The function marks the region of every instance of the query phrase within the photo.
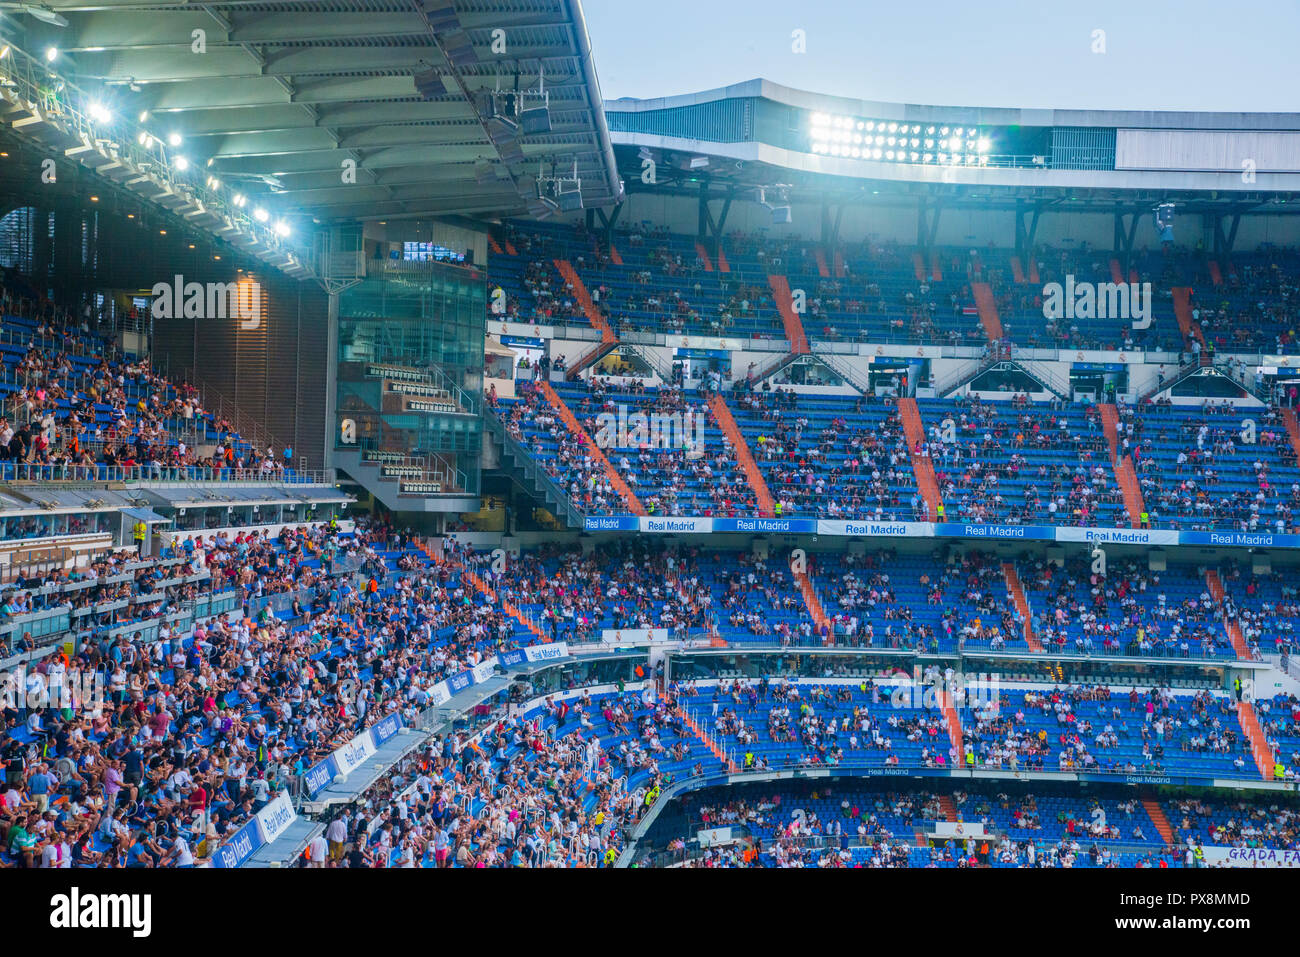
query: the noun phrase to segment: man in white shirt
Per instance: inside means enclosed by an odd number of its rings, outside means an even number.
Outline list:
[[[329,857],[336,867],[343,858],[347,834],[347,821],[343,816],[339,816],[330,822],[326,830],[326,836],[329,846]]]
[[[308,866],[312,868],[325,868],[328,853],[326,839],[323,833],[317,833],[310,841],[308,847]]]
[[[66,835],[59,833],[54,839],[45,844],[41,852],[39,868],[71,868],[71,849],[66,839]]]

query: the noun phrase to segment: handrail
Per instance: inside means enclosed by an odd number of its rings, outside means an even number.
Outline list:
[[[171,483],[192,484],[210,482],[260,484],[291,484],[334,485],[327,470],[281,469],[266,471],[256,468],[213,467],[189,465],[153,465],[120,466],[0,462],[0,482],[33,482],[38,483],[59,482],[93,484],[108,482]]]
[[[203,395],[202,408],[212,418],[214,430],[218,419],[225,419],[230,422],[240,439],[250,444],[256,453],[260,454],[269,447],[274,450],[283,450],[286,446],[278,441],[261,424],[258,418],[246,412],[236,403],[228,399],[193,370],[188,376]],[[212,404],[213,399],[217,400],[215,411]]]
[[[518,440],[514,437],[491,405],[484,402],[483,421],[498,438],[527,475],[544,486],[552,495],[557,503],[577,516],[581,525],[585,512],[576,504],[569,497],[539,463],[534,455]]]

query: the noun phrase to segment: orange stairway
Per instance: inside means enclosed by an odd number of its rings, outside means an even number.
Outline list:
[[[926,273],[923,255],[919,250],[912,252],[912,259],[915,277],[919,281],[924,282],[926,279]]]
[[[1029,264],[1028,276],[1030,283],[1036,285],[1040,283],[1040,276],[1038,271],[1036,259],[1031,257]]]
[[[522,624],[542,642],[547,643],[551,641],[538,626],[520,610],[510,602],[500,602],[500,606],[505,613]],[[496,593],[478,575],[462,566],[461,573],[476,589],[494,603],[498,601]]]
[[[499,255],[503,253],[503,249],[498,243],[495,238],[489,237],[489,244],[492,252]]]
[[[1153,799],[1143,799],[1141,803],[1154,825],[1158,833],[1167,847],[1174,847],[1177,843],[1173,828],[1159,803]]]
[[[708,399],[708,404],[718,425],[731,444],[750,485],[754,490],[760,515],[766,517],[772,517],[775,512],[775,503],[759,468],[729,408],[720,394],[714,394]]]
[[[623,265],[623,261],[615,245],[611,243],[609,250],[609,254],[611,262],[616,265]]]
[[[821,278],[829,278],[831,274],[825,252],[824,248],[819,246],[815,251],[815,257],[818,269],[818,273]]]
[[[724,249],[719,241],[717,256],[717,266],[719,272],[726,273],[730,273],[730,266]]]
[[[1252,656],[1239,624],[1236,620],[1225,620],[1224,625],[1233,647],[1239,659],[1251,660]],[[1217,569],[1208,569],[1206,573],[1206,581],[1208,590],[1214,602],[1221,607],[1224,605],[1225,589]]]
[[[709,255],[703,244],[697,241],[695,245],[697,254],[701,261],[706,272],[712,272],[714,268]]]
[[[1238,719],[1243,732],[1250,743],[1255,762],[1263,780],[1274,780],[1273,769],[1273,755],[1252,704],[1246,700],[1238,703]]]
[[[787,277],[780,275],[769,275],[768,280],[778,310],[781,316],[786,336],[791,345],[791,352],[797,355],[808,354],[810,350],[802,322],[800,317],[794,309],[792,296]]]
[[[572,288],[574,296],[592,327],[601,332],[602,341],[611,340],[617,341],[617,335],[595,305],[587,289],[570,262],[558,259],[553,262],[562,277]]]
[[[1122,267],[1118,258],[1112,257],[1109,261],[1109,266],[1112,283],[1121,284],[1125,282]]]
[[[958,713],[950,694],[946,690],[941,692],[943,697],[943,710],[951,743],[956,755],[954,762],[950,767],[957,769],[965,768],[965,753],[962,729]]]
[[[1024,621],[1024,637],[1032,653],[1041,653],[1045,650],[1040,641],[1032,630],[1030,610],[1023,586],[1014,563],[1004,561],[1002,568],[1008,592],[1014,604]]]
[[[554,260],[555,265],[562,277],[572,289],[574,297],[582,308],[591,326],[601,333],[601,341],[567,368],[566,378],[571,380],[578,378],[581,372],[601,359],[619,345],[619,341],[616,333],[596,306],[584,284],[571,263],[566,260]]]
[[[682,710],[681,714],[686,724],[691,730],[721,762],[725,763],[731,773],[738,773],[740,769],[735,763],[730,760],[713,739],[694,719],[688,712]]]
[[[1110,457],[1113,463],[1118,453],[1118,412],[1115,406],[1109,403],[1104,403],[1099,406],[1105,434],[1108,442]]]
[[[536,383],[571,433],[583,442],[592,456],[603,468],[613,487],[619,494],[628,508],[631,514],[642,516],[648,514],[633,492],[561,398],[548,383],[539,379]]]
[[[1175,313],[1184,343],[1190,345],[1193,338],[1199,340],[1204,348],[1205,342],[1201,328],[1193,320],[1190,300],[1192,291],[1191,287],[1173,287],[1171,291]]]
[[[943,277],[939,253],[932,250],[930,258],[930,276],[933,281],[942,281]]]
[[[826,615],[807,571],[793,572],[794,579],[798,586],[808,611],[819,631],[824,627],[826,630],[826,644],[833,644],[834,640],[830,620]]]
[[[1018,284],[1023,284],[1027,282],[1027,278],[1024,271],[1022,263],[1019,256],[1012,256],[1010,263],[1014,282]]]
[[[1132,528],[1141,528],[1141,516],[1145,509],[1144,499],[1141,492],[1140,483],[1136,476],[1131,460],[1127,459],[1117,462],[1114,466],[1115,475],[1123,493],[1125,507],[1129,512]]]
[[[1282,410],[1283,419],[1293,449],[1296,453],[1297,457],[1300,458],[1300,426],[1294,409],[1287,408]]]
[[[976,282],[971,285],[981,323],[989,341],[994,342],[1004,339],[1005,335],[991,288],[987,282]]]
[[[505,250],[508,254],[512,256],[517,256],[518,254],[516,249],[509,240],[504,243]]]
[[[945,816],[946,821],[950,823],[958,823],[959,817],[955,803],[950,794],[941,794],[939,798],[939,802]]]
[[[920,491],[927,506],[927,510],[930,522],[938,520],[938,509],[941,502],[940,493],[930,457],[913,454],[917,445],[926,441],[925,430],[916,400],[910,397],[905,397],[898,400],[899,411],[908,445],[909,455]]]
[[[1138,285],[1141,281],[1139,271],[1135,268],[1130,268],[1129,273],[1129,283],[1133,285]]]
[[[1098,406],[1100,411],[1107,440],[1114,474],[1123,494],[1125,507],[1129,514],[1132,528],[1141,528],[1141,515],[1146,510],[1138,479],[1129,458],[1119,459],[1118,411],[1114,404],[1103,403]]]
[[[1223,281],[1222,274],[1219,264],[1216,260],[1209,260],[1207,264],[1209,274],[1213,285],[1218,286],[1222,285]]]
[[[847,273],[844,257],[841,251],[837,249],[834,254],[833,263],[834,273],[837,278],[844,278]]]

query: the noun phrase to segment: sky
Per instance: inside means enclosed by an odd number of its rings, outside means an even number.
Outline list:
[[[648,98],[701,91],[761,77],[796,89],[879,101],[931,105],[1072,109],[1300,112],[1300,0],[1087,0],[733,0],[582,0],[604,98]],[[806,52],[794,53],[794,31],[803,30]]]

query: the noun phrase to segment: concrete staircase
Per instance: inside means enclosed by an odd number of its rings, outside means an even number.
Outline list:
[[[943,693],[943,711],[951,744],[955,752],[956,757],[950,767],[956,769],[961,769],[965,767],[963,734],[960,722],[960,718],[953,701],[946,689]]]
[[[571,433],[585,444],[593,458],[601,465],[614,488],[620,495],[631,514],[643,516],[647,513],[635,494],[619,474],[602,451],[549,383],[539,380],[537,384],[549,402]]]
[[[740,768],[727,757],[725,753],[714,740],[694,719],[689,713],[683,710],[682,715],[686,724],[691,730],[719,760],[726,765],[730,773],[739,773]]]
[[[1023,586],[1014,563],[1010,562],[1003,562],[1002,569],[1008,592],[1014,604],[1024,621],[1024,636],[1031,651],[1035,653],[1042,653],[1045,649],[1041,642],[1034,633],[1032,627],[1030,610]]]
[[[1125,507],[1129,514],[1131,528],[1141,528],[1141,515],[1146,510],[1138,479],[1129,458],[1119,459],[1118,410],[1113,403],[1101,403],[1098,407],[1101,414],[1103,425],[1109,448],[1113,470],[1123,495]]]
[[[1252,656],[1239,624],[1234,620],[1225,620],[1224,625],[1238,659],[1251,660]],[[1218,571],[1214,569],[1208,569],[1206,573],[1206,581],[1208,590],[1215,603],[1220,607],[1224,606],[1225,589]]]
[[[581,307],[591,326],[602,334],[600,342],[568,367],[566,371],[566,378],[572,380],[578,377],[581,372],[597,362],[618,346],[619,341],[616,333],[596,306],[583,282],[570,262],[557,259],[554,263],[558,271],[567,284],[572,287],[574,298]]]
[[[908,445],[908,451],[912,466],[917,479],[918,488],[926,504],[929,520],[937,521],[942,500],[932,464],[928,456],[919,456],[914,454],[917,445],[926,441],[925,428],[915,398],[905,397],[898,400],[898,407]]]
[[[786,338],[790,342],[792,354],[799,355],[809,354],[810,349],[801,318],[793,307],[793,300],[787,277],[779,275],[769,275],[768,279],[775,303],[782,320]]]
[[[748,482],[754,491],[760,516],[771,517],[775,514],[775,503],[766,484],[765,480],[729,408],[720,394],[713,394],[708,401],[708,405],[718,425],[733,447],[737,460],[745,474]]]
[[[1263,780],[1270,781],[1274,779],[1273,770],[1273,756],[1252,703],[1245,701],[1238,703],[1238,720],[1243,732],[1250,744],[1257,767]]]

